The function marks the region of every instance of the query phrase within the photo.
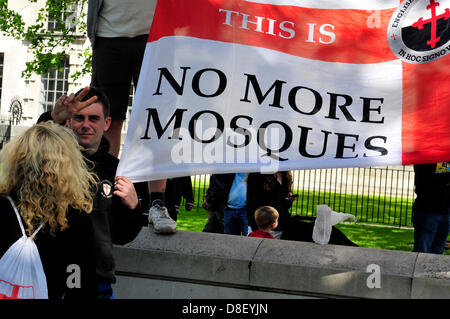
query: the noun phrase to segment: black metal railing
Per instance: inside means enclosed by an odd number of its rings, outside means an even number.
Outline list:
[[[414,200],[414,172],[411,166],[401,166],[397,167],[377,167],[322,169],[318,170],[303,170],[293,171],[294,179],[294,188],[299,194],[298,200],[293,204],[292,212],[303,216],[315,216],[317,204],[325,204],[331,207],[334,211],[350,213],[356,216],[359,222],[364,223],[403,226],[411,226],[411,207]]]
[[[358,222],[363,223],[399,226],[397,227],[412,226],[411,219],[411,208],[415,197],[414,192],[414,172],[412,166],[387,166],[385,167],[343,168],[304,170],[293,170],[293,191],[299,196],[292,206],[291,213],[306,216],[315,216],[317,204],[325,204],[329,206],[335,211],[353,214],[357,218]],[[203,196],[209,184],[209,175],[197,175],[192,177],[192,182],[196,206],[201,207]]]

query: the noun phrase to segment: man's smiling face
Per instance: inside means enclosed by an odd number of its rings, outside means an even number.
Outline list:
[[[104,132],[108,130],[112,119],[104,116],[102,104],[100,103],[93,103],[93,104],[73,115],[69,122],[69,126],[76,134],[79,140],[79,143],[91,154],[97,151],[101,141]]]

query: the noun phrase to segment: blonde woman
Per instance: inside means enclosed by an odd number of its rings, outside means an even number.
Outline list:
[[[44,225],[34,239],[38,248],[47,279],[49,298],[94,297],[96,289],[95,283],[92,279],[95,275],[95,257],[92,252],[92,226],[88,215],[92,210],[92,189],[96,184],[96,177],[90,172],[80,151],[80,147],[73,133],[58,124],[48,122],[35,125],[5,145],[0,152],[0,259],[6,251],[22,234],[12,206],[7,196],[11,198],[19,212],[28,237],[42,224]]]

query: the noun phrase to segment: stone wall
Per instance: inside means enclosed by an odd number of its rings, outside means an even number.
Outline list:
[[[114,286],[115,298],[213,299],[280,298],[450,298],[450,256],[330,245],[322,245],[310,243],[183,231],[168,235],[156,235],[149,227],[144,227],[136,239],[125,246],[115,246],[116,267],[118,280]]]

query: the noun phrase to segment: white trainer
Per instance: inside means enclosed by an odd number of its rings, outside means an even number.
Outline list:
[[[148,217],[149,225],[153,225],[153,231],[156,233],[176,233],[176,222],[169,216],[168,211],[163,202],[159,200],[155,200],[152,204],[152,207],[150,208]]]

